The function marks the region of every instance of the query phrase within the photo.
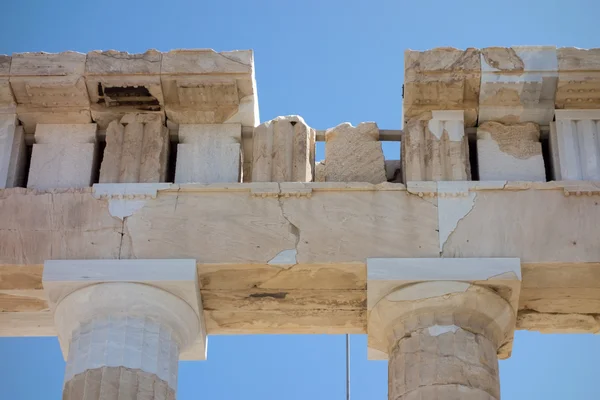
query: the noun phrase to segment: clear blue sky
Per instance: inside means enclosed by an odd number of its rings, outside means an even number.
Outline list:
[[[176,48],[254,49],[261,122],[280,115],[299,114],[316,129],[324,129],[345,122],[376,121],[383,130],[401,128],[401,87],[403,80],[403,50],[410,49],[422,50],[438,46],[475,47],[544,44],[587,48],[600,47],[600,4],[597,0],[411,1],[300,0],[244,1],[85,1],[3,0],[0,30],[0,55],[15,52],[114,49],[140,53],[149,48],[165,51]],[[210,337],[208,361],[180,364],[179,400],[204,399],[344,399],[345,384],[344,336],[250,336]],[[600,386],[597,381],[600,356],[600,338],[592,335],[545,335],[517,332],[512,359],[500,363],[503,400],[591,400],[600,398]],[[60,399],[64,366],[56,338],[0,339],[0,399]],[[387,391],[387,364],[366,361],[366,335],[353,335],[352,340],[351,392],[353,400],[385,400]],[[386,158],[398,158],[398,145],[385,145]]]

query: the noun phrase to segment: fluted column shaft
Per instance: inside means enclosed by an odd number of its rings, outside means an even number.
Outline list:
[[[161,400],[174,399],[177,385],[177,375],[179,352],[179,347],[171,328],[150,318],[121,316],[106,316],[87,321],[74,331],[71,341],[65,376],[65,385],[63,393],[63,400],[97,400],[152,399]]]
[[[500,395],[497,354],[494,343],[482,335],[470,332],[454,326],[435,326],[413,332],[408,336],[400,339],[390,353],[389,364],[389,400],[500,400]]]

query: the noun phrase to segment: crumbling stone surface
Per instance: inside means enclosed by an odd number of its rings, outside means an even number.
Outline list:
[[[448,47],[444,47],[421,52],[409,50],[405,51],[405,71],[403,108],[405,121],[432,110],[465,110],[465,126],[475,126],[477,121],[478,108],[481,74],[481,64],[479,50],[472,48],[461,50]]]
[[[471,176],[468,146],[468,139],[464,131],[463,111],[434,111],[420,117],[411,119],[405,125],[402,137],[402,170],[404,183],[412,181],[462,181],[469,180]]]
[[[276,118],[262,124],[255,128],[253,138],[253,149],[252,182],[309,182],[313,180],[314,170],[315,138],[315,130],[308,126],[301,116],[287,116]]]
[[[169,140],[168,130],[158,115],[128,114],[119,121],[114,121],[110,123],[106,132],[106,146],[100,172],[100,183],[151,183],[164,182],[166,175]]]
[[[379,138],[379,130],[375,122],[364,122],[354,127],[347,122],[327,130],[325,136],[326,142],[325,151],[326,155],[325,172],[325,182],[366,182],[375,184],[387,181],[386,177],[383,152]]]
[[[477,129],[477,149],[480,180],[504,180],[527,181],[546,181],[545,170],[540,139],[540,130],[538,125],[534,123],[528,123],[507,125],[497,122],[485,122]]]
[[[141,370],[122,367],[102,367],[95,369],[91,369],[76,375],[70,380],[66,382],[63,392],[63,400],[118,400],[122,399],[133,400],[175,400],[175,390],[169,387],[167,382],[158,378],[155,374],[148,373]]]
[[[400,340],[391,353],[389,361],[389,400],[410,400],[433,399],[439,400],[470,399],[500,400],[500,396],[498,363],[495,345],[482,335],[475,334],[454,326],[449,330],[430,328],[414,332],[409,336]]]

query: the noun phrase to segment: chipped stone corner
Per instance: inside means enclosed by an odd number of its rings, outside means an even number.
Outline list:
[[[437,182],[438,204],[438,221],[440,254],[442,254],[445,244],[458,225],[460,221],[466,217],[472,210],[475,204],[477,193],[471,190],[473,183],[465,181],[457,181],[453,182]]]
[[[94,184],[92,191],[94,198],[104,200],[108,200],[108,207],[110,215],[118,218],[122,220],[132,215],[139,210],[145,205],[147,200],[156,198],[158,191],[163,190],[170,189],[173,185],[169,183],[111,183],[107,184]]]

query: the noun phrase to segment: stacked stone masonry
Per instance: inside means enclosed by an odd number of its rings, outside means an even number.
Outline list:
[[[401,167],[391,171],[385,167],[379,128],[373,123],[343,124],[325,131],[319,139],[326,141],[325,160],[315,164],[315,142],[319,134],[299,117],[280,117],[260,125],[252,51],[173,50],[164,54],[153,49],[139,55],[111,50],[87,53],[23,53],[0,57],[0,72],[1,160],[2,187],[26,186],[38,189],[84,187],[95,181],[106,183],[143,183],[173,181],[181,183],[320,181],[332,182],[439,181],[471,180],[476,171],[480,180],[522,180],[599,179],[597,111],[600,107],[600,51],[546,46],[518,46],[507,48],[466,49],[440,48],[422,52],[406,50]],[[96,127],[96,137],[83,139],[70,127],[52,141],[44,131],[50,126],[80,126],[85,132]],[[33,134],[34,147],[30,162],[23,142]],[[551,153],[545,157],[541,146],[549,128]],[[74,177],[60,168],[70,165],[81,167]],[[178,143],[176,164],[170,158],[176,153],[168,148]],[[105,140],[105,148],[97,145]]]
[[[67,363],[64,399],[175,399],[178,359],[205,359],[207,334],[288,333],[368,333],[368,358],[389,360],[389,399],[500,399],[498,359],[511,356],[514,329],[600,332],[596,272],[599,259],[597,238],[600,167],[600,51],[542,46],[457,50],[450,48],[406,52],[402,130],[381,130],[375,122],[345,123],[319,131],[295,114],[260,122],[252,51],[180,50],[131,54],[110,50],[87,53],[26,53],[0,57],[0,190],[0,335],[27,329],[27,334],[57,335]],[[385,160],[382,141],[400,142],[401,160]],[[316,141],[324,141],[325,159],[316,162]],[[547,219],[548,209],[558,211]]]

